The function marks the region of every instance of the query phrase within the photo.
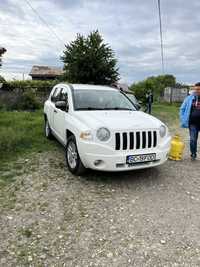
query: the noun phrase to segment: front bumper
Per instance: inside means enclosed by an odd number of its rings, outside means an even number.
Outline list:
[[[160,165],[164,163],[168,159],[168,155],[170,148],[171,141],[171,137],[169,136],[164,138],[164,139],[156,148],[139,150],[135,150],[117,151],[110,147],[105,145],[88,142],[84,142],[81,140],[79,140],[78,145],[78,149],[81,160],[86,168],[104,171],[124,171],[140,169],[148,168]],[[156,153],[156,160],[152,162],[139,163],[132,165],[128,165],[126,162],[126,157],[129,155],[138,155],[147,154],[149,153]]]

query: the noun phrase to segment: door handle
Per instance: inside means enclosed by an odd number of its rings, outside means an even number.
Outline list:
[[[57,113],[57,110],[54,110],[54,113]]]

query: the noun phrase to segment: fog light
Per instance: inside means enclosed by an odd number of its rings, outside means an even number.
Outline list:
[[[95,160],[94,163],[95,166],[98,166],[104,161],[100,160]]]
[[[117,168],[121,168],[125,167],[125,164],[123,163],[117,163],[116,166]]]

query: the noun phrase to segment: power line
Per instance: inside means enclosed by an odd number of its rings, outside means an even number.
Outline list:
[[[31,4],[28,0],[25,0],[25,1],[33,11],[38,17],[42,22],[56,38],[59,42],[65,45],[64,41],[60,38],[54,30],[40,15],[37,11]]]
[[[161,54],[162,70],[163,75],[164,73],[164,59],[163,44],[163,39],[162,26],[161,11],[160,0],[158,0],[158,8],[159,18],[160,34],[160,42]]]

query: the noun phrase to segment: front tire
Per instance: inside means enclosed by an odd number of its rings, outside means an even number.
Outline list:
[[[77,147],[76,142],[76,140],[74,136],[70,136],[67,141],[66,150],[66,162],[67,166],[71,173],[75,174],[76,175],[82,175],[84,172],[85,174],[86,169],[83,164],[80,158]]]

